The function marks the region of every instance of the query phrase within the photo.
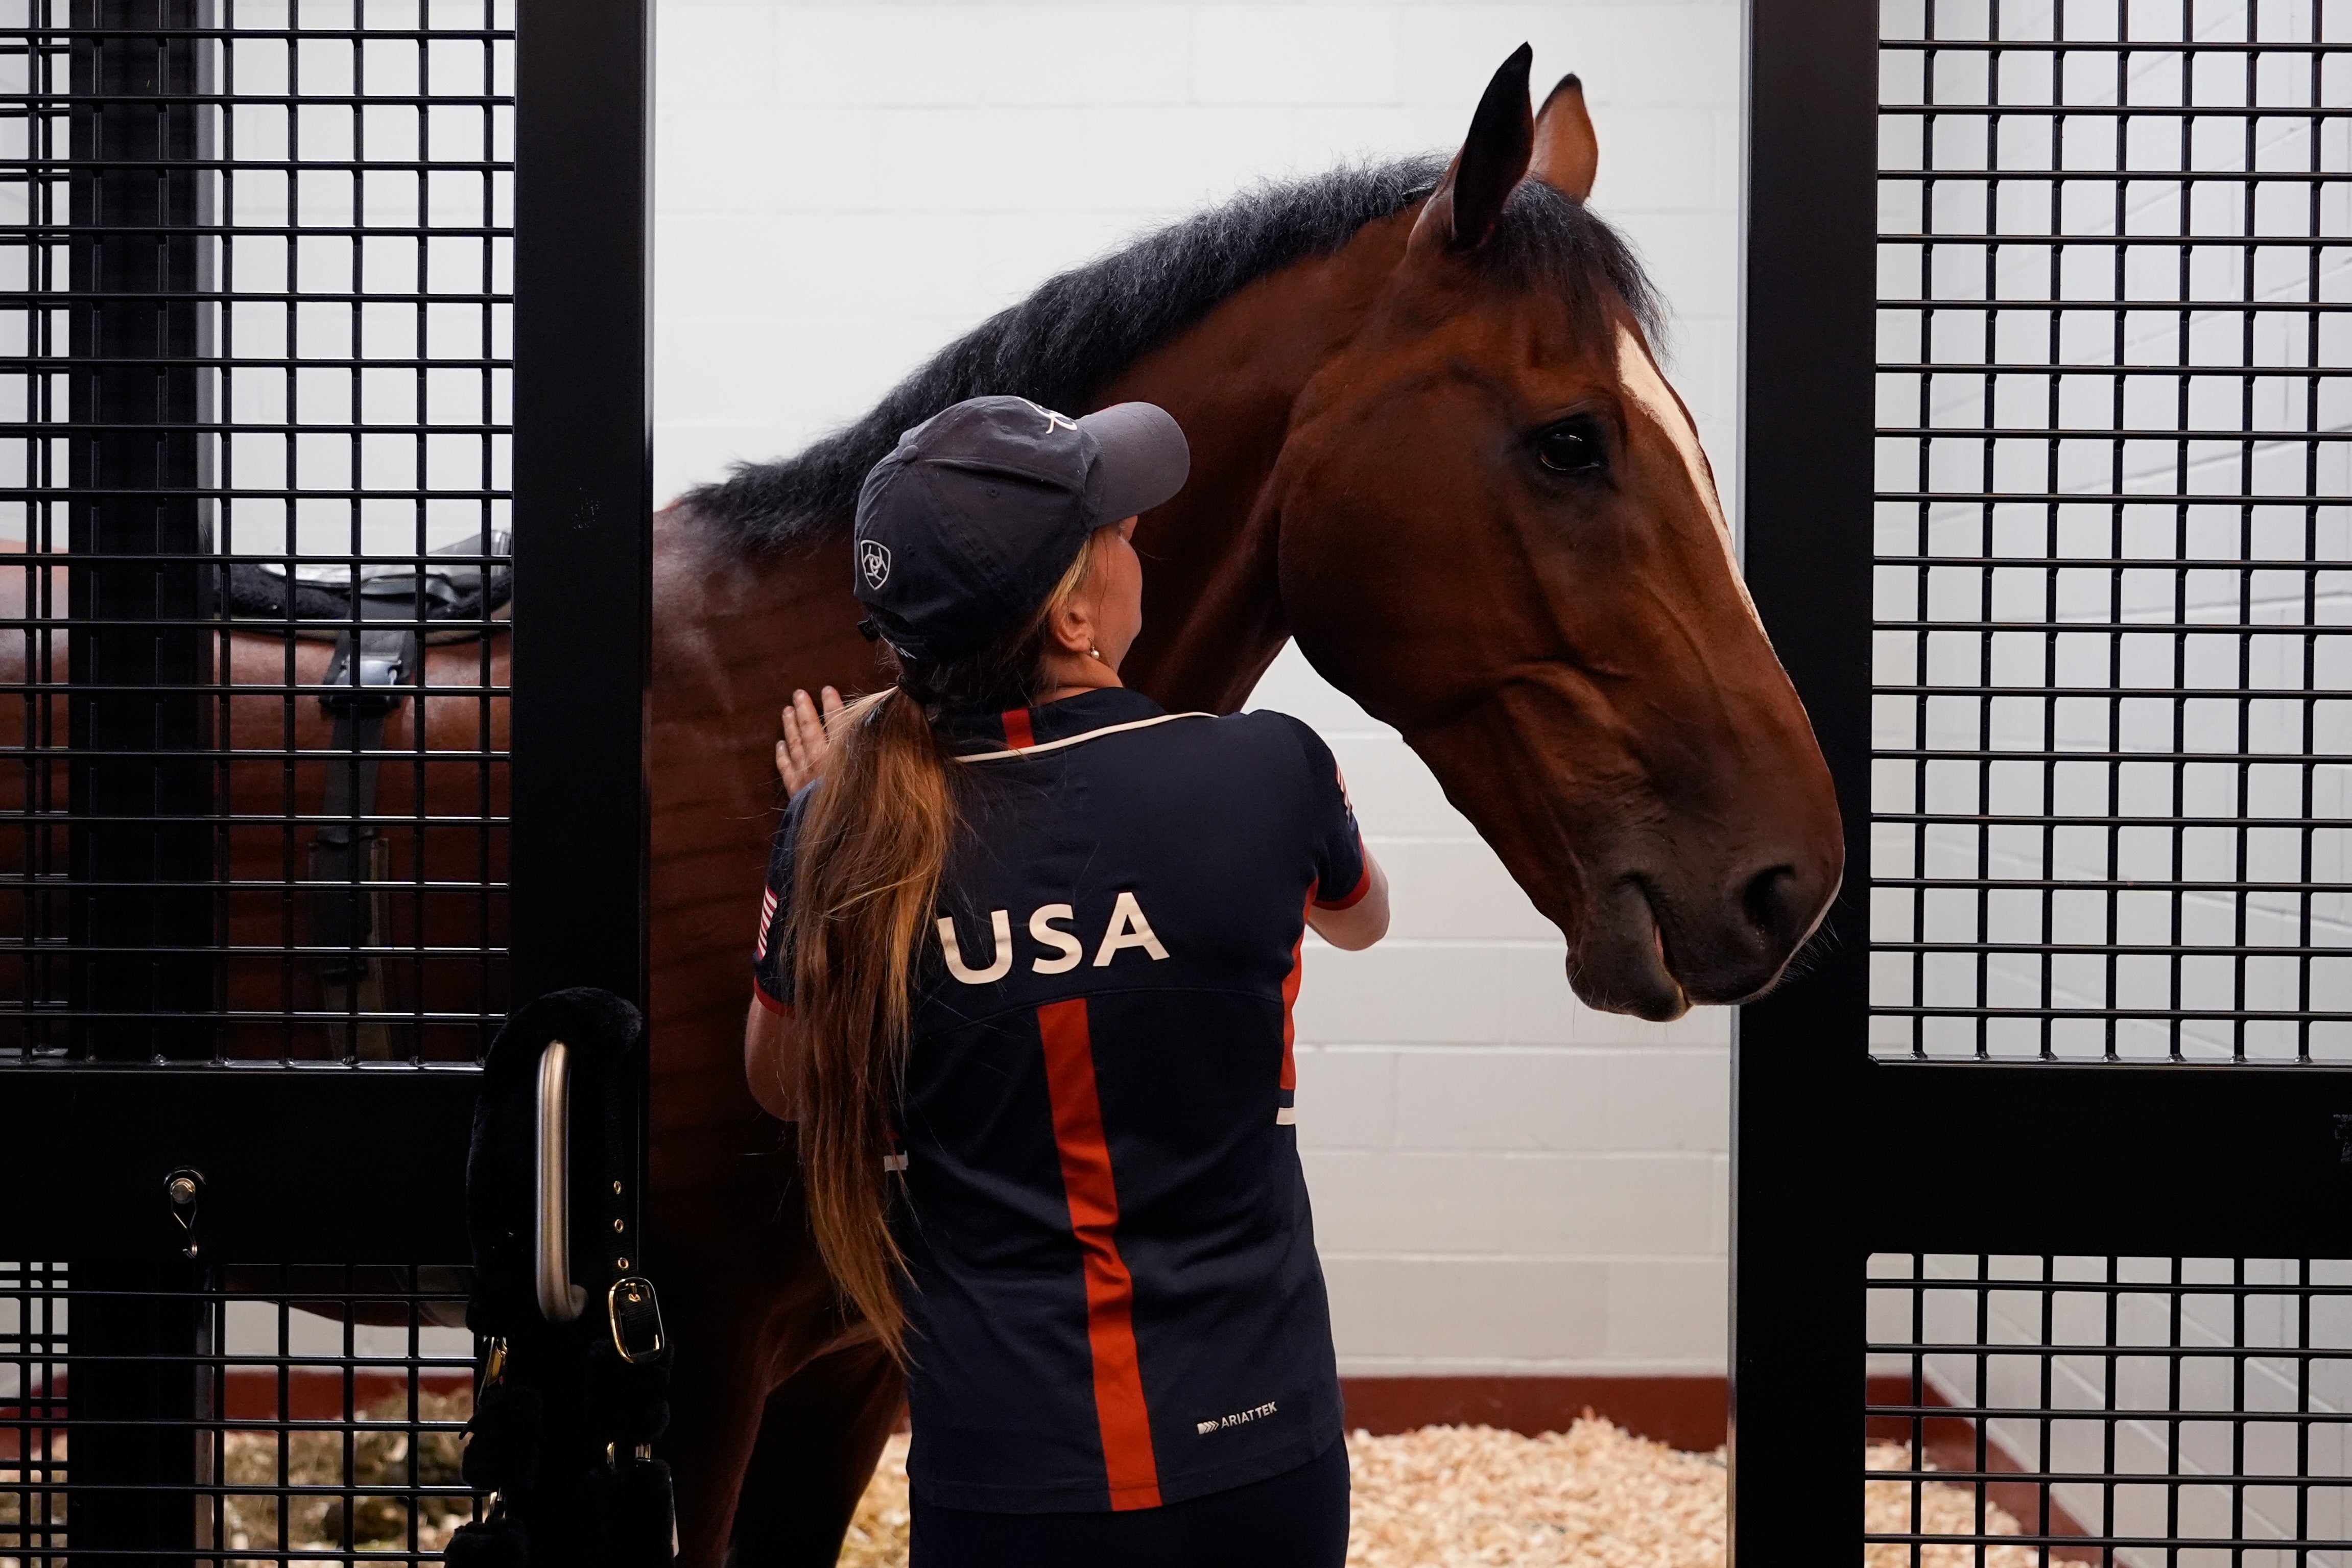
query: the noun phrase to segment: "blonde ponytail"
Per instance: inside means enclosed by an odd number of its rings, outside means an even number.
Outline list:
[[[906,1359],[906,1320],[898,1288],[907,1263],[888,1224],[894,1186],[885,1168],[900,1100],[911,1029],[914,983],[959,820],[957,773],[932,727],[942,710],[1025,706],[1042,696],[1052,616],[1083,586],[1094,558],[1093,538],[1031,620],[982,655],[950,664],[901,663],[897,685],[849,703],[829,724],[831,751],[800,829],[785,940],[791,944],[801,1053],[799,1137],[807,1208],[814,1237],[837,1287],[864,1314],[895,1357]]]

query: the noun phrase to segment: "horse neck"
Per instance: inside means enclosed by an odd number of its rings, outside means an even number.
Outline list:
[[[1319,368],[1352,338],[1378,300],[1402,255],[1417,207],[1367,226],[1337,253],[1292,265],[1242,288],[1180,336],[1133,363],[1102,394],[1099,404],[1141,399],[1167,408],[1188,433],[1192,471],[1181,495],[1149,519],[1136,542],[1145,557],[1145,630],[1120,669],[1125,681],[1177,710],[1230,711],[1244,700],[1289,636],[1277,584],[1278,518],[1265,502],[1266,484],[1285,445],[1292,405]],[[656,552],[656,605],[679,609],[656,615],[656,680],[671,697],[656,710],[688,715],[687,688],[707,689],[714,722],[761,715],[740,742],[745,774],[766,788],[767,722],[793,685],[870,690],[879,674],[873,649],[856,634],[845,518],[815,546],[747,563],[703,534],[684,507],[664,513]]]
[[[1192,444],[1192,473],[1178,498],[1146,520],[1136,542],[1145,560],[1145,626],[1120,671],[1124,679],[1176,710],[1238,709],[1290,635],[1278,587],[1278,516],[1266,500],[1266,487],[1287,435],[1292,406],[1318,369],[1355,336],[1400,261],[1417,208],[1369,225],[1338,252],[1290,266],[1245,286],[1181,335],[1135,363],[1104,393],[1102,404],[1139,399],[1156,403],[1174,415]]]

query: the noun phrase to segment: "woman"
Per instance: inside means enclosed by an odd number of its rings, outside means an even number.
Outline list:
[[[1377,942],[1388,924],[1386,879],[1363,847],[1330,752],[1306,725],[1278,714],[1170,715],[1118,678],[1142,620],[1134,516],[1176,492],[1190,463],[1182,435],[1164,410],[1129,403],[1075,421],[1014,397],[961,403],[910,431],[865,481],[855,526],[856,587],[898,667],[894,686],[835,709],[824,727],[803,694],[787,717],[779,765],[794,790],[777,834],[760,932],[745,1059],[755,1096],[798,1125],[811,1226],[835,1280],[908,1369],[915,1565],[1339,1565],[1345,1554],[1349,1486],[1328,1316],[1295,1141],[1289,1022],[1305,924],[1347,949]]]

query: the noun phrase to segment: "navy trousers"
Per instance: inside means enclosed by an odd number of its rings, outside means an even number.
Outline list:
[[[1155,1509],[1080,1513],[995,1513],[928,1506],[918,1496],[911,1509],[911,1568],[1343,1568],[1349,1531],[1349,1482],[1345,1443],[1336,1439],[1320,1457],[1295,1469],[1246,1485]]]

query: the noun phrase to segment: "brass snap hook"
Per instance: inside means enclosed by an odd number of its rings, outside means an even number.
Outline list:
[[[204,1185],[203,1174],[193,1168],[184,1167],[170,1173],[165,1181],[166,1196],[174,1220],[182,1228],[184,1238],[180,1252],[184,1258],[194,1260],[199,1256],[199,1243],[195,1229],[198,1206]]]

